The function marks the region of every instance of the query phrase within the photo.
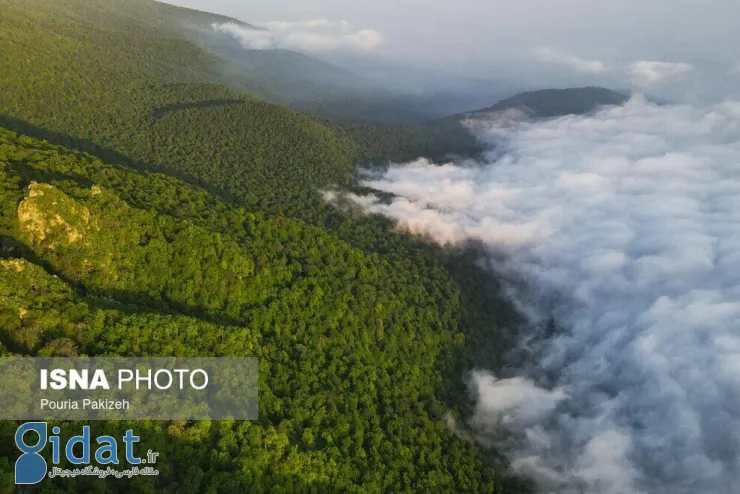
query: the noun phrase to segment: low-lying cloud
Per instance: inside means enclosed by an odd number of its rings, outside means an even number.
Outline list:
[[[598,60],[587,60],[552,47],[542,46],[534,49],[532,53],[538,61],[552,65],[556,65],[567,68],[578,74],[592,76],[601,76],[606,74],[617,75],[621,78],[625,78],[632,85],[643,90],[655,86],[679,81],[681,77],[694,71],[695,67],[689,63],[642,60],[629,63],[605,62]]]
[[[694,67],[689,64],[677,62],[647,61],[639,61],[631,64],[628,68],[628,75],[633,83],[640,87],[647,87],[666,82],[677,78],[693,71]]]
[[[341,51],[351,51],[370,52],[381,46],[384,41],[384,36],[378,31],[371,29],[355,29],[346,21],[335,22],[324,19],[317,19],[297,22],[277,21],[255,24],[254,28],[250,28],[231,23],[213,24],[214,30],[229,34],[238,40],[244,48],[253,50],[284,49],[313,53]]]
[[[534,55],[540,60],[544,62],[565,66],[570,68],[579,73],[595,75],[606,73],[609,69],[603,62],[596,60],[586,60],[570,54],[565,53],[551,47],[539,47],[534,50]]]
[[[491,268],[534,286],[536,290],[511,289],[513,299],[533,316],[533,326],[552,316],[562,331],[550,338],[518,372],[518,377],[505,379],[487,370],[472,369],[471,386],[478,404],[470,425],[481,442],[503,449],[517,472],[535,477],[542,492],[624,494],[726,494],[740,487],[740,103],[727,103],[706,109],[683,106],[654,106],[639,98],[594,115],[506,125],[478,121],[472,128],[498,149],[491,152],[489,162],[436,165],[422,159],[365,179],[367,187],[397,195],[390,203],[371,196],[350,196],[368,211],[396,219],[400,228],[432,236],[443,244],[459,244],[475,238],[491,247]],[[550,312],[542,313],[542,293],[558,297]]]

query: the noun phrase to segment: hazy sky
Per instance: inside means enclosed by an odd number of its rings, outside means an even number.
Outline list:
[[[565,80],[586,83],[606,83],[636,86],[653,86],[680,80],[690,90],[706,83],[718,87],[720,77],[733,77],[732,83],[723,83],[729,88],[740,82],[740,70],[731,71],[740,65],[740,57],[734,48],[740,43],[737,21],[740,17],[740,2],[733,0],[377,0],[272,0],[268,2],[246,2],[239,0],[169,0],[175,4],[226,14],[248,22],[263,23],[273,21],[305,22],[320,19],[351,26],[351,34],[362,31],[365,40],[371,41],[373,55],[462,70],[472,75],[498,75],[531,79],[546,75],[554,81]],[[290,30],[293,41],[297,31],[306,40],[305,24],[281,27],[282,37]],[[328,43],[311,43],[311,47],[320,47],[328,51],[343,45]],[[660,65],[631,65],[640,61],[668,63]],[[320,41],[311,30],[310,40]]]

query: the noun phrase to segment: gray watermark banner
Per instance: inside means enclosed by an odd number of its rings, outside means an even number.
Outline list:
[[[123,358],[117,357],[63,358],[0,357],[0,420],[256,420],[258,416],[258,358]]]

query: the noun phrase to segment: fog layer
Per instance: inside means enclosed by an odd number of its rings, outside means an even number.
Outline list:
[[[521,283],[510,287],[511,298],[531,317],[531,328],[522,343],[551,315],[560,329],[540,346],[534,344],[529,360],[517,362],[516,378],[504,379],[485,369],[471,369],[471,388],[478,405],[469,423],[482,443],[502,448],[517,472],[533,476],[543,492],[598,492],[606,494],[727,494],[740,486],[740,103],[726,103],[709,108],[652,105],[637,97],[625,105],[583,117],[567,117],[541,122],[471,122],[471,128],[492,146],[487,162],[436,165],[423,160],[390,167],[385,173],[365,179],[366,186],[398,196],[389,204],[371,196],[350,196],[367,210],[398,220],[399,228],[430,235],[441,244],[459,244],[473,238],[484,242],[492,252],[490,267]]]

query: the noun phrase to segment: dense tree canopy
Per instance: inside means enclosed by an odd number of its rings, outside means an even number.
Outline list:
[[[476,457],[474,446],[456,438],[445,426],[446,407],[436,396],[443,380],[438,359],[463,343],[461,293],[441,269],[417,265],[398,256],[367,254],[317,227],[286,218],[272,219],[229,205],[175,179],[158,174],[131,172],[103,164],[91,157],[0,130],[3,257],[0,273],[2,343],[9,352],[36,355],[246,355],[260,357],[260,423],[195,427],[204,444],[245,437],[237,456],[228,462],[228,470],[249,464],[250,475],[230,479],[245,486],[258,476],[266,489],[285,474],[261,470],[263,448],[254,445],[279,441],[272,460],[323,485],[346,489],[354,485],[370,490],[417,488],[425,490],[462,488],[493,489],[492,471]],[[139,195],[158,196],[150,210],[133,207],[119,197],[115,189],[134,186]],[[201,482],[217,484],[223,465],[201,464]],[[159,480],[172,491],[193,480],[172,475]],[[177,441],[164,448],[174,468],[182,454]],[[176,438],[186,433],[181,426],[163,431],[150,424],[155,438],[166,433]],[[171,216],[159,211],[170,207]]]

